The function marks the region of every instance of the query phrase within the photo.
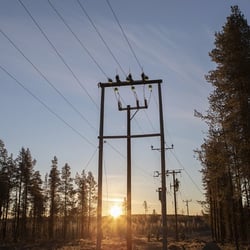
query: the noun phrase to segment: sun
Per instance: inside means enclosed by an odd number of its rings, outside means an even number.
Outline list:
[[[117,205],[113,205],[110,209],[110,214],[113,218],[117,218],[122,214],[122,210],[121,206]]]

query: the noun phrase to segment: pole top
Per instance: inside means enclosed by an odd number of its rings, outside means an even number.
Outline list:
[[[139,80],[127,81],[123,81],[113,82],[110,78],[110,81],[108,82],[103,82],[105,83],[99,82],[98,85],[100,87],[115,87],[136,85],[140,85],[155,84],[160,84],[162,83],[162,79],[148,80]]]

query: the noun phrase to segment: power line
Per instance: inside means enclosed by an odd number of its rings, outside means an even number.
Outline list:
[[[30,17],[36,26],[44,37],[48,42],[57,55],[61,60],[66,67],[71,73],[73,77],[81,88],[84,91],[94,104],[97,109],[99,109],[97,104],[93,98],[91,96],[87,90],[76,75],[75,74],[71,68],[66,62],[65,60],[56,48],[55,46],[50,40],[41,27],[35,19],[30,12],[26,7],[21,0],[18,0],[19,2],[22,6],[26,12]]]
[[[109,1],[110,0],[106,0],[107,3],[117,23],[120,28],[121,31],[131,51],[138,65],[142,72],[143,72],[143,68],[133,48],[122,26],[121,25],[117,16]]]
[[[77,0],[78,4],[79,4],[81,9],[88,19],[91,24],[94,28],[100,38],[111,55],[126,78],[126,74],[124,70],[112,51],[103,37],[101,33],[97,27],[94,22],[89,15],[87,11],[84,7],[82,3],[78,0]]]
[[[203,195],[203,193],[199,187],[195,182],[191,176],[187,171],[183,165],[177,157],[175,153],[171,151],[171,152],[176,160],[182,168],[186,173],[190,179],[191,181],[200,193]]]
[[[29,94],[44,107],[52,114],[58,119],[62,122],[72,130],[78,135],[85,141],[89,143],[91,146],[96,147],[96,145],[89,140],[77,130],[73,127],[66,121],[54,111],[44,102],[31,91],[23,84],[19,81],[10,73],[3,67],[0,64],[0,68],[11,78],[20,86]]]
[[[109,78],[103,69],[91,53],[83,43],[78,37],[76,34],[71,28],[63,17],[58,11],[54,5],[52,4],[50,0],[48,0],[49,5],[50,5],[55,12],[64,24],[75,38],[79,43],[81,46],[93,61],[99,69],[108,80]]]
[[[121,152],[109,142],[107,141],[104,142],[114,151],[118,154],[124,159],[127,159],[125,155]],[[148,172],[144,169],[140,167],[135,165],[135,168],[140,169],[143,173],[144,171],[145,176],[149,177],[147,176],[153,177],[153,175]]]
[[[171,150],[171,152],[178,163],[186,173],[190,179],[191,181],[199,192],[203,195],[203,193],[199,187],[195,182],[192,177],[188,172],[180,161],[175,153]],[[153,94],[154,100],[156,105],[158,105],[157,100],[157,99],[154,94],[153,92]],[[170,138],[170,135],[167,129],[166,129],[169,136]]]
[[[85,166],[84,170],[87,170],[90,163],[93,159],[97,151],[98,147],[96,147],[94,152],[93,153]]]
[[[10,38],[0,27],[0,31],[2,34],[11,44],[31,65],[44,80],[56,91],[58,95],[60,95],[67,104],[83,119],[90,127],[96,131],[96,129],[88,120],[71,102],[56,88],[53,84],[38,68],[23,52]]]

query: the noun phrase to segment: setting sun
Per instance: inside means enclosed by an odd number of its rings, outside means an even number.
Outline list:
[[[110,210],[110,214],[113,218],[117,218],[118,217],[122,214],[122,210],[121,206],[117,205],[113,205]]]

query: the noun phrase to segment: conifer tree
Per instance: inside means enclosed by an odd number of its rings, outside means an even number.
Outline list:
[[[17,187],[17,195],[16,212],[15,219],[16,217],[15,230],[15,236],[17,240],[20,236],[20,238],[23,239],[28,237],[27,230],[27,219],[29,210],[30,202],[30,198],[29,200],[30,195],[31,185],[31,179],[33,172],[33,168],[35,164],[35,160],[33,160],[29,149],[26,149],[22,148],[17,158],[17,169],[16,173],[17,183],[16,181]]]
[[[49,202],[50,206],[49,211],[49,238],[52,239],[54,238],[54,232],[55,222],[55,218],[59,210],[59,193],[58,189],[60,185],[60,175],[57,164],[58,164],[58,161],[56,156],[55,155],[52,161],[52,164],[49,176]]]
[[[64,217],[63,224],[63,237],[65,240],[67,236],[68,222],[68,217],[73,204],[74,189],[73,186],[73,180],[71,176],[71,172],[70,167],[67,163],[62,167],[61,176],[61,183],[59,189],[62,199],[62,205],[63,219]]]
[[[87,229],[88,235],[90,235],[91,219],[93,215],[94,209],[94,204],[96,203],[97,197],[97,184],[92,173],[93,172],[88,172],[87,179],[87,188],[88,206],[88,225]]]
[[[87,209],[87,177],[85,171],[83,170],[81,174],[77,173],[75,179],[76,187],[77,185],[76,192],[78,198],[77,201],[78,212],[80,215],[80,236],[81,238],[85,238],[86,232],[86,227]]]
[[[250,27],[237,5],[231,8],[231,13],[221,31],[215,33],[215,47],[209,54],[212,60],[217,65],[216,69],[210,71],[206,77],[207,81],[215,88],[209,97],[209,109],[205,116],[197,114],[207,122],[209,128],[208,135],[198,153],[203,167],[202,173],[207,196],[207,200],[210,205],[210,211],[213,236],[218,240],[234,240],[237,249],[239,249],[239,240],[243,241],[249,239],[250,235],[245,232],[250,232],[249,223],[249,204],[250,178],[249,174],[250,168],[250,82]]]
[[[42,181],[41,176],[39,171],[35,171],[31,179],[31,191],[30,189],[31,197],[31,205],[32,225],[32,237],[40,238],[41,236],[41,229],[43,220],[44,212],[44,207],[45,203],[44,198],[42,187]]]

